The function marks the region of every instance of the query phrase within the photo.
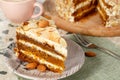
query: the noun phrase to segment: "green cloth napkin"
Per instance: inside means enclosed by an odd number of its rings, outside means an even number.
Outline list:
[[[86,57],[85,62],[81,69],[79,71],[72,75],[66,78],[60,79],[61,80],[120,80],[120,61],[116,59],[105,53],[95,49],[90,49],[82,47],[84,51],[92,51],[96,53],[98,55],[95,57]],[[117,52],[115,53],[120,54],[120,46],[113,43],[107,39],[102,37],[98,37],[84,36],[86,38],[97,45],[101,46],[113,51],[113,52]],[[73,40],[75,40],[73,36],[71,35],[68,36],[68,37]],[[28,79],[24,79],[20,77],[19,77],[19,80],[26,80]]]

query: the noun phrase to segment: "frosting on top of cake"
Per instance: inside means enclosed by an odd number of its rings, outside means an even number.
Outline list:
[[[67,46],[67,45],[64,39],[62,38],[57,30],[57,29],[53,21],[51,20],[49,20],[49,25],[45,27],[40,27],[38,24],[38,20],[36,21],[37,20],[33,20],[29,21],[29,24],[25,25],[22,24],[22,27],[17,28],[17,31],[20,32],[20,31],[25,33],[29,33],[30,34],[35,36],[33,37],[37,36],[35,37],[42,37],[57,43],[65,47]],[[43,18],[44,20],[46,19],[44,18]]]

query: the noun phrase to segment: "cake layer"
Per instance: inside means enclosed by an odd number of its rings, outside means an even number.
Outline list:
[[[87,5],[83,6],[75,11],[75,12],[71,15],[76,16],[80,13],[81,13],[86,10],[95,5],[92,4],[92,2],[88,3]]]
[[[22,59],[24,61],[26,60],[24,58],[26,57],[27,59],[33,59],[32,61],[36,61],[37,60],[38,63],[43,64],[49,69],[53,71],[61,73],[65,68],[64,64],[63,66],[59,66],[59,65],[54,64],[48,61],[48,60],[46,60],[40,57],[39,54],[33,54],[34,53],[28,52],[29,51],[19,50],[18,52],[15,53],[22,55],[19,58]],[[26,56],[24,57],[24,56]],[[18,53],[19,52],[19,53]],[[23,57],[22,56],[23,56]],[[28,60],[27,61],[28,61]]]
[[[31,63],[34,62],[38,63],[39,62],[30,57],[22,53],[16,48],[17,50],[16,49],[15,53],[19,60],[20,59],[22,61]]]
[[[97,5],[97,1],[95,0],[84,0],[82,1],[75,6],[74,8],[74,12],[80,9],[84,9],[82,10],[87,9],[88,9],[90,6],[94,6]],[[88,8],[86,8],[87,6]],[[88,7],[88,6],[89,6],[89,7]]]
[[[95,6],[91,6],[89,9],[85,10],[80,13],[77,14],[77,16],[75,16],[75,21],[78,21],[83,17],[93,11],[94,11]]]
[[[25,54],[29,54],[26,56],[30,57],[32,54],[35,55],[33,59],[35,60],[33,61],[37,61],[37,57],[36,59],[35,56],[39,57],[40,59],[44,59],[48,62],[49,62],[58,66],[62,66],[63,68],[64,62],[51,56],[50,56],[47,54],[41,51],[38,51],[34,48],[29,47],[25,46],[25,47],[20,49],[20,51],[25,51],[27,53]],[[23,47],[23,46],[22,45],[22,47]],[[25,49],[26,48],[28,49]],[[30,50],[29,51],[29,49],[30,49]]]
[[[83,5],[81,2],[81,6],[79,5],[78,9],[72,14],[75,18],[74,17],[74,21],[78,21],[83,17],[91,12],[95,9],[97,3],[96,0],[88,0],[90,1],[86,0],[88,1],[83,2]]]
[[[28,37],[24,35],[18,34],[17,35],[17,42],[25,45],[28,46],[33,46],[39,50],[41,50],[48,53],[48,54],[53,56],[57,56],[57,58],[64,61],[66,57],[53,49],[55,48],[48,45],[50,44],[44,43],[40,43],[31,38]],[[20,41],[21,41],[22,42],[20,42]],[[19,47],[19,46],[18,45],[18,47]]]

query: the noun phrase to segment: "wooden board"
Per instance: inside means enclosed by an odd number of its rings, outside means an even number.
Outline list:
[[[105,36],[103,37],[112,36],[120,36],[120,26],[112,27],[105,27],[103,24],[103,22],[98,12],[95,12],[84,18],[79,21],[80,22],[72,23],[70,22],[65,20],[58,16],[58,15],[55,9],[55,5],[54,0],[46,0],[45,4],[44,2],[45,14],[51,17],[55,22],[58,27],[64,30],[75,33],[78,33],[91,36]]]

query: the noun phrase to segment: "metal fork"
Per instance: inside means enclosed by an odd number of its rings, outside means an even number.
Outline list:
[[[79,44],[84,47],[97,49],[102,51],[110,55],[115,58],[120,60],[120,55],[117,54],[107,49],[96,45],[92,43],[86,39],[82,36],[78,34],[73,34],[73,36],[77,39],[78,43]]]

